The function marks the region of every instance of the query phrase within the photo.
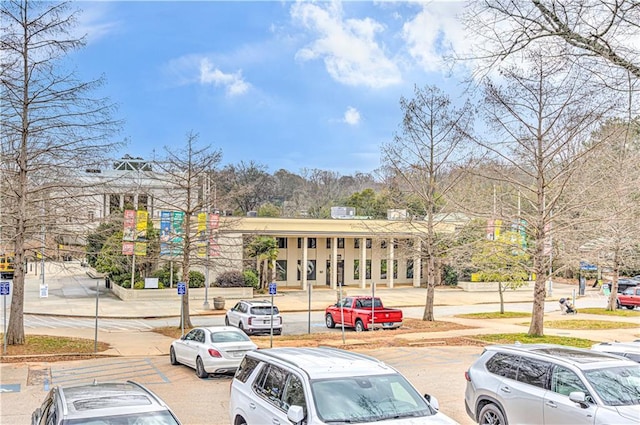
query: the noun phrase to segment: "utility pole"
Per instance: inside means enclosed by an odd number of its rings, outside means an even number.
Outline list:
[[[208,269],[210,257],[210,234],[211,230],[209,225],[210,207],[210,175],[207,173],[205,184],[205,201],[206,205],[205,212],[206,210],[205,229],[205,240],[206,238],[205,247],[206,251],[205,258],[205,271],[204,275],[205,283],[205,299],[203,305],[203,309],[207,310],[211,307],[208,301],[209,275],[209,269]]]

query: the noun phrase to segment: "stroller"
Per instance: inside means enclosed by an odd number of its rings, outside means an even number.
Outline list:
[[[572,305],[570,301],[564,298],[560,298],[559,302],[561,311],[562,311],[562,314],[577,314],[577,309]]]

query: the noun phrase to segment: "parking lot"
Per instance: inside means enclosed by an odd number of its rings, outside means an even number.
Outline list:
[[[184,366],[171,366],[167,356],[147,357],[122,357],[52,363],[0,364],[3,384],[19,384],[19,390],[14,392],[3,392],[1,396],[2,408],[0,422],[5,425],[15,425],[29,423],[32,411],[39,407],[47,391],[52,385],[81,383],[97,379],[101,381],[130,379],[140,382],[155,392],[169,404],[184,425],[208,424],[229,425],[228,408],[230,377],[213,377],[203,380],[197,378],[193,370]],[[364,354],[371,355],[394,366],[408,378],[421,393],[429,393],[437,397],[443,412],[462,424],[473,424],[465,413],[463,399],[465,383],[464,372],[471,362],[483,349],[479,347],[461,347],[435,346],[410,348],[404,347],[361,350]]]

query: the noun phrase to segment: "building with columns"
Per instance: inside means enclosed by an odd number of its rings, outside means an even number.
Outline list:
[[[427,230],[425,221],[349,219],[308,219],[253,217],[222,217],[219,232],[222,261],[213,258],[211,262],[224,261],[226,265],[212,269],[242,269],[242,249],[248,236],[268,236],[276,238],[279,250],[274,266],[276,270],[276,283],[281,287],[306,290],[310,286],[325,286],[335,289],[340,285],[349,287],[368,288],[373,283],[391,288],[397,285],[409,285],[417,287],[426,282],[421,259],[421,237]],[[465,223],[458,217],[457,221],[439,220],[437,226],[437,232],[452,233]]]

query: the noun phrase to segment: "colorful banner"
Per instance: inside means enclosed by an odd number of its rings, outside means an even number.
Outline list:
[[[138,210],[136,214],[136,228],[137,234],[136,240],[146,240],[147,231],[148,213],[146,210]]]
[[[122,249],[122,254],[125,255],[134,255],[134,242],[123,242]]]
[[[137,256],[146,256],[147,248],[147,243],[145,242],[135,242],[134,245],[134,254]]]
[[[124,222],[123,237],[123,241],[136,241],[136,211],[132,210],[124,210]]]
[[[220,248],[217,242],[216,232],[219,227],[219,214],[210,214],[209,219],[209,228],[211,229],[209,237],[209,255],[212,257],[220,257]]]
[[[167,256],[179,256],[183,254],[183,230],[184,212],[176,211],[161,211],[160,232],[160,255]]]

